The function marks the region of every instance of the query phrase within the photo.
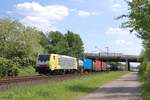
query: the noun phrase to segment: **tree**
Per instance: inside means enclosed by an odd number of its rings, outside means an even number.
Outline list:
[[[44,33],[39,31],[38,33],[40,36],[40,42],[39,42],[44,50],[45,53],[47,53],[49,49],[49,46],[50,42],[48,38]]]
[[[50,33],[49,31],[48,38],[49,42],[50,41],[49,45],[48,49],[49,47],[49,52],[51,53],[66,54],[68,47],[68,46],[67,42],[64,36],[61,32],[57,31],[53,32],[55,31],[51,31]]]
[[[128,28],[130,28],[131,33],[132,31],[136,31],[137,32],[137,36],[140,37],[140,38],[146,40],[143,42],[147,42],[147,39],[149,42],[150,38],[150,24],[149,26],[150,20],[150,1],[148,0],[132,0],[132,2],[127,2],[129,7],[130,11],[128,15],[122,15],[121,18],[123,17],[127,17],[128,19],[128,21],[124,23],[123,22],[123,27]]]
[[[54,32],[53,30],[51,33],[50,31],[48,35],[49,45],[49,53],[53,53],[62,54],[75,57],[80,58],[83,56],[84,49],[82,40],[79,35],[74,33],[70,31],[68,31],[64,36],[61,32],[57,31]]]
[[[73,56],[79,58],[81,58],[83,55],[84,49],[82,40],[79,35],[74,33],[70,31],[68,31],[66,35],[65,33],[65,37],[67,41],[69,47],[68,51],[68,55]]]
[[[133,0],[130,2],[127,1],[129,8],[130,12],[126,15],[121,15],[123,16],[117,18],[121,18],[126,17],[128,20],[122,24],[123,28],[129,28],[131,32],[136,31],[136,35],[143,40],[143,44],[144,48],[142,55],[142,60],[150,60],[150,55],[149,57],[150,51],[150,24],[149,26],[150,22],[150,1],[148,0]]]
[[[32,64],[33,66],[35,63],[35,59],[38,53],[43,52],[43,50],[39,42],[40,42],[40,37],[37,30],[34,29],[29,27],[26,27],[17,21],[8,19],[0,19],[0,47],[1,53],[0,51],[0,56],[5,58],[10,59],[17,63],[20,62],[18,63],[22,66],[27,66]]]

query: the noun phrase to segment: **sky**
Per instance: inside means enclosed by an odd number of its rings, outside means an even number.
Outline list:
[[[115,18],[123,14],[125,14],[129,13],[128,7],[124,0],[1,0],[0,3],[0,18],[8,17],[13,19],[18,20],[22,23],[27,26],[36,27],[37,29],[42,31],[46,33],[49,31],[56,31],[56,30],[60,31],[64,33],[68,30],[72,31],[80,35],[84,43],[85,52],[106,52],[108,46],[110,52],[128,54],[135,55],[139,55],[142,49],[142,41],[138,38],[137,38],[133,32],[132,34],[126,29],[122,29],[121,27],[121,23],[125,21],[125,19],[117,20],[115,20]]]

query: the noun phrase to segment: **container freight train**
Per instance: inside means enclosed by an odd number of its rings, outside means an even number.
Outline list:
[[[107,64],[103,62],[97,60],[93,61],[92,59],[85,58],[82,60],[80,60],[76,58],[68,56],[55,54],[45,54],[43,55],[39,55],[37,61],[36,71],[40,73],[44,73],[57,74],[74,73],[75,72],[92,71],[106,71],[107,69]]]

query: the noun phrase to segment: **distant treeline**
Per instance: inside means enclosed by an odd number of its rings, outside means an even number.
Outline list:
[[[81,58],[83,54],[84,50],[84,48],[82,40],[79,35],[70,31],[67,31],[67,33],[63,34],[61,32],[57,31],[53,31],[46,33],[44,33],[35,29],[36,28],[27,27],[22,24],[18,21],[5,18],[1,18],[3,19],[0,19],[0,58],[8,60],[6,62],[9,60],[13,62],[16,66],[20,67],[35,66],[36,59],[38,54],[43,53],[55,53],[67,55],[72,56],[79,58]]]

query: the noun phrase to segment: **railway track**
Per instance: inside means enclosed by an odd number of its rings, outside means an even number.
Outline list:
[[[52,75],[46,76],[42,75],[30,76],[21,76],[13,77],[1,78],[0,81],[0,91],[7,90],[11,89],[11,88],[23,86],[28,86],[42,84],[47,84],[49,82],[53,82],[51,81],[56,82],[61,82],[61,81],[74,79],[82,76],[86,76],[91,75],[96,73],[91,73],[89,74],[73,74],[57,75]]]
[[[15,87],[28,86],[32,85],[39,84],[47,83],[49,78],[50,77],[46,76],[37,75],[35,76],[21,76],[13,77],[1,78],[0,81],[0,91],[8,90],[14,88]]]
[[[70,79],[81,76],[82,76],[86,75],[84,76],[89,75],[85,73],[85,74],[72,74],[58,75],[51,75],[47,76],[45,75],[41,75],[27,76],[23,76],[11,77],[1,78],[0,81],[0,85],[4,85],[13,83],[17,83],[31,81],[46,80],[53,81],[51,80],[55,81],[59,81],[60,79],[60,81]],[[90,73],[89,74],[90,75],[94,74],[97,72],[92,72]]]
[[[0,85],[4,85],[13,83],[20,82],[32,81],[39,80],[48,79],[48,76],[45,76],[38,75],[34,76],[23,76],[13,77],[9,77],[0,79]]]

